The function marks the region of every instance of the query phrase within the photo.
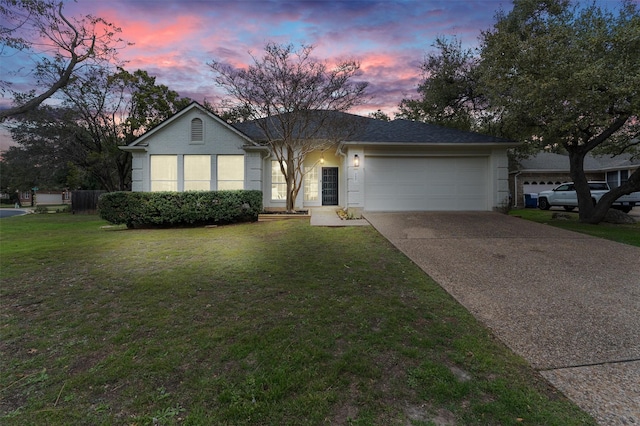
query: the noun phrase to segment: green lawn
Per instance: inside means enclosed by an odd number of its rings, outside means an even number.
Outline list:
[[[298,221],[245,224],[221,227],[150,230],[101,229],[106,223],[93,216],[50,214],[1,219],[0,225],[0,425],[80,424],[283,425],[351,424],[356,425],[454,425],[582,425],[595,423],[503,345],[415,265],[370,227],[320,228]]]
[[[521,217],[525,219],[549,225],[568,230],[582,233],[631,245],[640,247],[640,222],[632,225],[618,225],[603,223],[596,225],[587,224],[578,222],[578,212],[567,212],[559,210],[549,210],[545,211],[537,209],[519,209],[510,211],[511,215]],[[554,213],[558,213],[569,218],[556,219],[552,218]]]

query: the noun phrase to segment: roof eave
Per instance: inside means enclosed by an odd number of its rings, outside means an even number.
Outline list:
[[[520,169],[516,170],[516,172],[527,173],[569,173],[569,169],[567,168],[563,168],[559,169]],[[594,173],[603,172],[603,170],[599,169],[584,169],[584,172],[589,173]]]
[[[443,142],[397,142],[383,141],[379,142],[363,141],[345,141],[340,144],[344,146],[373,145],[371,146],[391,146],[396,147],[400,146],[411,147],[463,147],[467,148],[471,147],[502,148],[508,148],[521,145],[524,142]]]
[[[242,148],[246,151],[270,151],[270,150],[269,146],[263,145],[253,144],[249,144],[247,145],[243,145]]]
[[[148,147],[148,145],[129,145],[125,146],[119,146],[118,148],[123,151],[130,152],[146,152]]]

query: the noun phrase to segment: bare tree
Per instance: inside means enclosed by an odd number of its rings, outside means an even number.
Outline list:
[[[253,64],[246,68],[235,68],[223,62],[214,60],[209,65],[216,74],[215,82],[224,88],[240,109],[247,112],[262,132],[262,142],[268,145],[279,164],[287,184],[286,209],[292,213],[295,209],[295,201],[302,185],[304,174],[303,161],[309,152],[326,149],[341,138],[340,133],[348,132],[352,127],[346,123],[338,123],[336,118],[345,116],[334,113],[347,111],[365,101],[365,89],[369,83],[353,81],[359,74],[360,64],[352,60],[342,61],[332,68],[312,57],[313,46],[303,44],[297,51],[293,45],[281,45],[267,43],[263,58],[252,56]]]
[[[14,55],[18,52],[29,54],[34,63],[31,72],[36,80],[36,85],[43,88],[40,94],[33,90],[26,94],[12,91],[14,98],[15,107],[0,111],[0,122],[8,118],[32,110],[69,83],[70,79],[84,62],[108,62],[113,60],[118,49],[126,45],[117,35],[122,30],[101,18],[88,15],[81,18],[68,18],[63,12],[63,2],[54,0],[0,0],[0,58]],[[2,80],[0,86],[3,95],[12,85],[12,81]],[[15,77],[19,71],[14,69],[11,74]]]

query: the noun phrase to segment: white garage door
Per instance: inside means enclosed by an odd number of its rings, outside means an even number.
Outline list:
[[[55,204],[61,204],[63,203],[62,196],[61,194],[55,194],[37,193],[36,198],[36,204],[41,205],[50,204],[48,205]]]
[[[465,210],[488,210],[488,157],[367,157],[365,164],[365,211],[442,211]]]

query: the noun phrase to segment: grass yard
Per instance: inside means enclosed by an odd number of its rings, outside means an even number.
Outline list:
[[[147,230],[100,229],[107,224],[94,216],[54,214],[10,218],[0,221],[0,423],[4,425],[114,424],[129,425],[173,424],[188,425],[510,425],[587,425],[595,423],[497,340],[443,290],[372,228],[318,228],[299,221],[267,222],[220,227]]]
[[[549,210],[545,211],[537,209],[517,209],[510,212],[511,215],[518,216],[525,219],[554,226],[559,228],[582,233],[622,243],[640,247],[640,222],[631,225],[618,225],[603,223],[596,225],[587,224],[578,222],[578,212],[566,212],[563,210]],[[554,213],[558,213],[569,216],[569,219],[555,219],[552,217]]]

